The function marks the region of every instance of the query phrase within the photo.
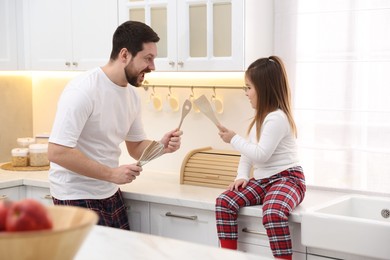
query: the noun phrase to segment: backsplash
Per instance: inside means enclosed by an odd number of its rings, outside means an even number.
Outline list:
[[[165,133],[177,127],[181,116],[181,107],[184,101],[192,95],[198,97],[203,94],[210,100],[215,94],[223,103],[223,112],[216,114],[218,119],[223,125],[241,135],[246,136],[247,128],[254,113],[243,90],[229,87],[230,86],[244,86],[243,73],[214,74],[208,73],[166,73],[152,72],[146,79],[151,87],[138,89],[142,102],[142,116],[145,130],[150,140],[160,140]],[[17,137],[34,136],[38,134],[50,132],[54,118],[58,99],[67,82],[80,72],[28,72],[27,74],[5,75],[0,74],[0,118],[1,122],[0,129],[0,162],[10,161],[10,150],[15,146]],[[145,165],[144,172],[165,172],[179,175],[184,157],[191,151],[198,148],[209,147],[216,149],[231,150],[231,146],[223,142],[218,135],[218,130],[212,122],[199,111],[192,110],[185,119],[181,128],[183,132],[181,149],[173,154],[167,154]],[[326,175],[316,173],[311,166],[313,162],[311,158],[300,149],[301,161],[306,176],[307,184],[313,187],[380,193],[388,194],[390,179],[386,173],[375,177],[368,173],[367,180],[361,181],[361,175],[353,173],[332,178]],[[122,152],[120,159],[120,164],[126,164],[136,162],[128,155],[124,142],[121,146]],[[169,93],[179,100],[180,109],[174,111],[169,107],[167,97]],[[152,106],[151,97],[152,93],[159,96],[162,102],[162,107],[159,112]],[[297,121],[298,129],[304,130],[310,134],[310,130],[305,127],[306,122]],[[213,88],[213,86],[226,86],[226,88]],[[334,165],[324,165],[333,170]]]
[[[32,82],[29,74],[19,72],[3,74],[0,71],[0,162],[11,161],[11,149],[17,147],[16,139],[19,137],[28,137],[32,136],[33,132],[32,128],[33,124],[32,105]]]
[[[245,135],[247,127],[252,117],[253,113],[244,91],[240,89],[232,89],[228,86],[244,86],[243,72],[231,73],[164,73],[154,72],[146,76],[146,80],[152,85],[156,83],[156,87],[142,88],[138,89],[142,102],[142,108],[144,127],[149,139],[160,140],[165,133],[177,127],[181,116],[181,107],[184,101],[192,95],[198,97],[204,93],[209,100],[214,94],[223,101],[223,112],[217,115],[219,121],[227,127],[232,129],[238,133]],[[218,149],[231,149],[229,145],[223,142],[218,135],[218,130],[212,122],[201,113],[192,110],[185,119],[181,128],[184,133],[182,140],[182,148],[175,153],[165,155],[143,166],[145,171],[153,171],[170,172],[179,174],[182,162],[186,154],[193,149],[209,146]],[[30,112],[33,118],[31,135],[50,132],[55,115],[58,98],[68,81],[80,72],[31,72],[31,78],[32,102]],[[167,97],[170,92],[179,100],[180,109],[174,112],[168,107]],[[150,100],[152,92],[160,96],[162,101],[162,111],[156,111],[152,106]],[[133,163],[134,161],[127,153],[125,145],[123,143],[120,164]],[[172,84],[172,87],[158,87],[158,84]],[[219,88],[213,89],[213,86],[224,86],[228,88]],[[204,86],[199,89],[195,86]],[[176,88],[173,86],[181,86]],[[211,88],[204,88],[206,86]]]

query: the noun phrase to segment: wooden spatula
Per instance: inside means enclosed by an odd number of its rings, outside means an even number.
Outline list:
[[[210,103],[206,97],[207,96],[203,95],[201,96],[195,100],[194,101],[194,102],[201,112],[207,116],[216,126],[220,126],[221,125],[217,118],[213,109]]]
[[[192,104],[190,100],[186,99],[183,104],[182,111],[181,119],[179,124],[178,129],[180,130],[182,124],[184,119],[191,110],[192,108]]]

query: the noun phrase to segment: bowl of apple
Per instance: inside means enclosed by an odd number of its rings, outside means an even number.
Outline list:
[[[0,253],[1,259],[13,260],[36,259],[67,260],[73,259],[85,239],[93,226],[98,222],[98,216],[94,211],[79,207],[67,206],[46,206],[36,200],[30,199],[25,199],[18,201],[0,201]]]

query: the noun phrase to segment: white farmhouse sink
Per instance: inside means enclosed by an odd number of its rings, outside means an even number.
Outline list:
[[[390,205],[390,198],[385,198],[355,195],[349,195],[332,201],[307,210],[306,212],[302,213],[301,230],[302,244],[306,246],[336,251],[363,256],[384,259],[390,259],[390,217],[385,217],[389,215]]]

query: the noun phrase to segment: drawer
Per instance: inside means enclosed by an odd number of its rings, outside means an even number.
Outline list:
[[[264,227],[262,223],[262,217],[257,217],[239,216],[238,221],[238,241],[244,243],[248,243],[250,244],[269,247],[269,240]],[[289,224],[291,237],[292,239],[293,251],[305,253],[306,251],[306,247],[302,245],[301,240],[301,232],[300,223],[290,222]]]

